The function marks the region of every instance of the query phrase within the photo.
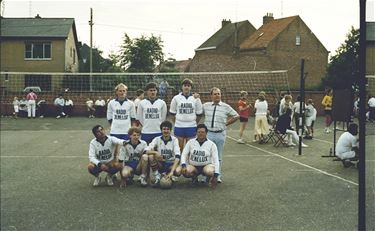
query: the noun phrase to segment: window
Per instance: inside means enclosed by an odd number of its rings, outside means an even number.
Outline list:
[[[76,53],[74,47],[73,49],[73,64],[77,63],[76,62],[76,58],[75,53]]]
[[[301,44],[301,39],[300,35],[296,35],[296,46],[300,46]]]
[[[51,43],[49,42],[26,42],[25,45],[25,59],[51,59]]]

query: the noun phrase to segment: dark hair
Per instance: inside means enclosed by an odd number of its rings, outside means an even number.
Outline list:
[[[188,84],[192,86],[193,85],[193,81],[190,79],[186,78],[181,82],[181,86],[182,85]]]
[[[141,129],[137,127],[131,127],[130,129],[129,127],[128,134],[129,136],[133,134],[133,133],[137,133],[140,134],[141,133]]]
[[[352,134],[359,132],[358,131],[358,125],[356,123],[352,123],[350,124],[349,125],[347,131],[351,133]]]
[[[301,101],[301,96],[299,94],[297,97],[297,101]]]
[[[92,133],[93,133],[95,137],[96,135],[96,133],[100,127],[104,128],[100,125],[95,125],[92,129]]]
[[[146,91],[150,89],[153,88],[157,89],[157,86],[155,82],[150,82],[146,85],[145,90]]]
[[[208,132],[208,129],[205,124],[198,124],[197,126],[197,130],[200,128],[204,128],[206,133]]]
[[[163,121],[160,125],[160,130],[164,129],[162,128],[164,127],[168,127],[171,131],[172,129],[172,123],[169,121]]]
[[[138,89],[136,92],[136,96],[139,96],[144,93],[144,90],[142,89]]]

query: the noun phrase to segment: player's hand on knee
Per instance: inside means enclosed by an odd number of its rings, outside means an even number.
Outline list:
[[[109,169],[107,165],[106,164],[102,164],[101,166],[101,170],[104,171],[108,171]]]

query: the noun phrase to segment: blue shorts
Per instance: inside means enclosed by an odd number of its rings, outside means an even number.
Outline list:
[[[172,167],[174,162],[161,162],[161,166],[159,170],[158,170],[160,173],[169,172],[170,168]]]
[[[113,136],[117,138],[125,140],[129,140],[129,138],[128,134],[110,134],[110,136]]]
[[[136,170],[137,167],[139,163],[139,161],[135,160],[130,160],[132,161],[127,161],[125,162],[125,166],[129,166],[130,167],[134,170]]]
[[[196,129],[197,131],[196,127],[189,127],[183,128],[175,127],[174,130],[174,135],[178,137],[188,138],[195,137],[196,135]]]
[[[154,138],[162,135],[162,133],[157,133],[149,134],[141,133],[141,139],[147,142],[147,144],[151,143],[151,142]]]

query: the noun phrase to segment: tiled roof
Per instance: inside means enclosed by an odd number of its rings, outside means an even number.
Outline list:
[[[236,23],[229,23],[220,29],[213,35],[201,45],[198,49],[214,47],[218,47],[220,45],[227,39],[235,33],[235,25]],[[239,22],[237,22],[237,24],[237,29],[241,27],[246,24],[248,24],[253,27],[247,20]]]
[[[375,39],[375,22],[367,22],[366,25],[367,29],[366,27],[366,41],[373,41],[374,43]]]
[[[294,20],[300,16],[290,16],[292,17],[288,17],[274,20],[261,26],[261,27],[248,38],[243,41],[240,45],[240,50],[266,48],[269,43],[275,38]]]
[[[74,24],[74,18],[1,18],[1,37],[45,37],[66,38],[68,35],[70,30]],[[74,28],[75,31],[75,25]]]

